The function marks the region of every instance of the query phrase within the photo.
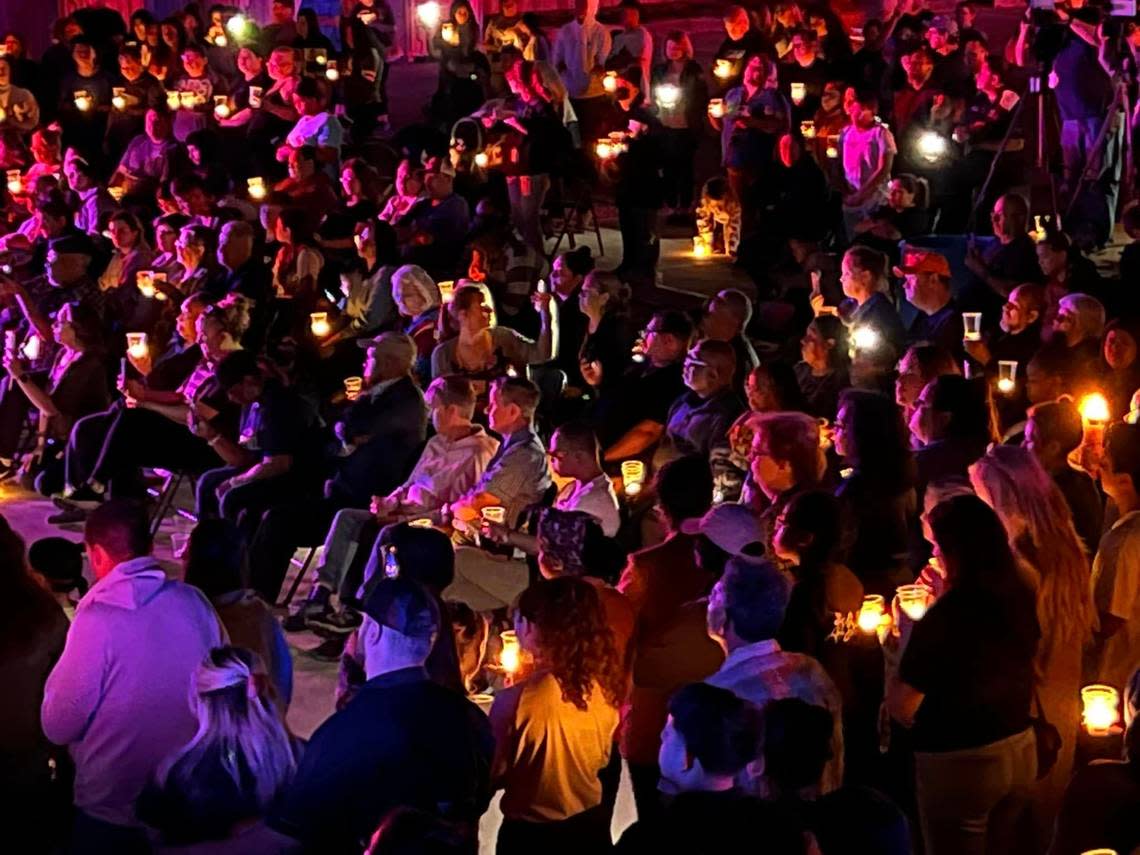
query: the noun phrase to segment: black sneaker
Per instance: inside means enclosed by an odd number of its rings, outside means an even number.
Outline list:
[[[329,601],[330,593],[327,589],[320,587],[315,587],[309,598],[294,609],[282,622],[283,629],[287,632],[298,632],[306,630],[310,620],[329,610]]]
[[[334,663],[339,662],[343,654],[347,641],[346,637],[340,637],[336,638],[331,638],[323,642],[317,647],[307,651],[308,656],[318,661]]]
[[[88,511],[78,507],[74,507],[69,509],[65,509],[48,517],[47,522],[54,525],[63,525],[81,523],[86,522],[88,515]]]
[[[309,620],[308,627],[324,637],[349,635],[361,625],[362,617],[358,612],[350,609],[346,609],[339,611],[327,610]]]

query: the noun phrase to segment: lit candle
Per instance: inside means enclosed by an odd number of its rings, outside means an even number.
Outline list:
[[[249,20],[242,14],[234,14],[226,23],[226,29],[235,37],[240,35],[246,29]]]
[[[790,85],[790,94],[792,102],[797,106],[801,105],[806,96],[806,87],[804,83],[800,82],[792,82]]]
[[[1017,360],[998,360],[999,373],[997,383],[997,387],[1000,393],[1008,395],[1012,393],[1016,386],[1016,382]]]
[[[475,154],[474,159],[475,165],[480,168],[486,168],[489,163],[489,158],[487,154],[481,151]]]
[[[964,340],[969,341],[981,341],[981,330],[980,325],[982,316],[980,312],[963,312],[962,317],[964,328]]]
[[[108,192],[115,202],[120,202],[125,195],[125,188],[119,184],[114,186],[108,187]]]
[[[805,120],[800,123],[801,135],[806,139],[815,139],[816,133],[815,124],[813,120]]]
[[[704,258],[710,256],[711,249],[707,240],[701,235],[693,236],[693,256],[697,258]]]
[[[460,39],[454,23],[446,22],[441,25],[441,37],[443,41],[453,46],[458,45]]]
[[[429,1],[418,5],[416,9],[417,18],[426,29],[433,29],[438,25],[441,15],[441,7],[439,3],[434,0]]]
[[[22,172],[18,169],[11,169],[6,172],[7,188],[8,192],[12,194],[20,194],[23,190]]]
[[[433,523],[430,518],[419,518],[410,521],[408,525],[418,528],[433,528]]]
[[[882,595],[868,595],[864,597],[858,614],[857,621],[859,628],[866,633],[876,632],[883,623],[890,620],[885,611],[885,601]]]
[[[154,275],[152,270],[140,270],[136,275],[136,284],[137,288],[142,295],[147,298],[154,298],[156,291],[154,284]]]
[[[679,105],[681,97],[681,89],[677,85],[667,83],[659,85],[656,89],[655,94],[657,103],[662,109],[671,110]]]
[[[832,159],[837,159],[839,156],[839,151],[836,145],[828,145],[826,150],[826,154],[827,158]]]
[[[259,86],[251,86],[249,90],[249,108],[257,109],[261,107],[261,101],[263,90],[263,88]]]
[[[147,338],[147,334],[143,332],[129,332],[126,334],[127,346],[127,351],[130,357],[137,360],[143,359],[148,355]]]
[[[924,616],[929,606],[930,592],[924,585],[916,584],[901,585],[895,590],[900,609],[913,621],[918,621]]]
[[[332,81],[337,81],[339,78],[339,72],[335,61],[329,61],[327,64],[325,74],[327,80]]]
[[[1098,392],[1094,392],[1085,396],[1080,403],[1079,408],[1083,421],[1089,426],[1103,426],[1110,418],[1110,412],[1107,400],[1104,395]]]
[[[714,74],[718,79],[725,80],[732,77],[734,64],[732,60],[723,58],[715,60],[714,70]]]
[[[614,155],[614,145],[608,140],[599,140],[595,147],[595,152],[599,159],[604,160],[611,159]]]
[[[454,280],[447,280],[436,283],[441,295],[441,302],[446,303],[450,303],[454,297],[455,285]]]
[[[77,90],[74,94],[74,103],[76,108],[80,111],[85,112],[90,110],[92,106],[92,100],[90,94],[85,90]]]
[[[1109,734],[1118,721],[1119,694],[1113,687],[1101,684],[1093,684],[1081,689],[1082,709],[1082,721],[1088,733],[1093,736],[1103,736]]]
[[[124,110],[126,106],[125,87],[113,87],[112,105],[118,110]]]
[[[358,398],[363,386],[363,378],[358,376],[344,378],[344,384],[346,399],[350,401],[354,401]]]
[[[723,99],[717,98],[709,100],[708,107],[708,113],[712,118],[719,119],[723,118],[725,114],[725,107]]]
[[[817,419],[819,427],[819,445],[820,449],[826,452],[832,448],[833,444],[833,430],[828,419],[821,417]]]
[[[486,522],[500,525],[504,525],[506,520],[506,511],[504,507],[500,506],[485,506],[480,511],[481,518]]]
[[[517,672],[521,663],[521,651],[517,633],[512,630],[502,631],[500,636],[502,647],[500,654],[500,666],[505,673],[512,674]]]
[[[314,60],[317,65],[321,66],[325,66],[328,62],[326,50],[322,48],[315,51]]]
[[[197,97],[195,93],[188,91],[180,91],[178,94],[180,107],[184,109],[192,109],[197,104]]]
[[[167,91],[167,105],[169,110],[178,110],[181,104],[180,94],[176,91]]]
[[[248,195],[255,201],[263,200],[267,194],[265,183],[263,178],[259,177],[254,177],[247,180]]]
[[[636,496],[642,491],[645,475],[645,464],[639,460],[629,460],[621,463],[620,469],[622,478],[624,491],[627,496]]]
[[[868,326],[858,326],[853,330],[852,339],[853,346],[857,350],[867,350],[875,348],[879,344],[880,338],[878,333],[872,328]]]
[[[315,312],[310,314],[311,324],[311,331],[314,336],[321,338],[328,336],[331,330],[328,320],[328,316],[327,312]]]
[[[37,335],[30,334],[24,346],[23,351],[26,358],[33,362],[39,358],[41,347],[41,341]]]
[[[618,76],[616,71],[607,71],[603,79],[603,88],[608,93],[612,93],[616,92],[618,85]]]
[[[224,119],[229,117],[231,112],[228,102],[227,96],[223,95],[214,96],[214,114],[219,119]]]
[[[225,47],[227,44],[227,37],[223,34],[219,34],[215,36],[214,42],[215,46],[220,47]]]

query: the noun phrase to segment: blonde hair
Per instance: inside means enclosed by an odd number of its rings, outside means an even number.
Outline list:
[[[157,782],[163,786],[172,775],[184,781],[215,772],[209,767],[220,762],[224,772],[248,801],[255,803],[264,814],[295,771],[296,761],[291,743],[272,696],[272,691],[259,656],[244,648],[225,646],[214,648],[196,670],[191,684],[190,705],[198,721],[197,731],[187,744],[165,760],[158,769]]]
[[[1036,592],[1039,623],[1043,629],[1051,629],[1055,644],[1080,645],[1087,641],[1096,622],[1096,615],[1091,597],[1089,560],[1074,527],[1071,511],[1062,493],[1031,452],[1019,446],[994,446],[969,469],[971,481],[1002,519],[1014,550],[1033,577],[1031,581]]]

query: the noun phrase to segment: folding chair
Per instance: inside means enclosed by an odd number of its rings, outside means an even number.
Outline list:
[[[155,470],[164,477],[162,486],[158,488],[148,488],[148,494],[156,499],[150,522],[150,532],[152,537],[156,535],[165,517],[171,510],[178,491],[186,477],[186,473],[180,470],[176,471]]]
[[[288,607],[291,603],[302,581],[306,575],[315,557],[318,547],[316,546],[310,546],[305,557],[301,563],[284,601],[278,604],[282,607]],[[291,564],[296,563],[295,559],[291,559]]]

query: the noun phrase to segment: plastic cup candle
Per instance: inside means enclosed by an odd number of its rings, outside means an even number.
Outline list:
[[[710,100],[708,104],[708,113],[712,118],[719,119],[723,118],[725,114],[725,108],[723,99],[716,98]]]
[[[108,188],[108,193],[116,202],[120,202],[125,195],[125,188],[119,184]]]
[[[714,67],[714,74],[718,79],[725,80],[733,77],[733,62],[728,59],[716,59]]]
[[[37,335],[33,334],[28,337],[23,349],[23,353],[28,360],[34,361],[39,358],[41,349],[41,341]]]
[[[156,290],[154,284],[154,276],[153,271],[147,270],[141,270],[136,275],[136,285],[139,291],[144,297],[151,298],[155,296]]]
[[[89,93],[85,90],[77,90],[74,94],[74,102],[75,106],[79,111],[84,112],[89,111],[93,105],[92,99]]]
[[[441,302],[446,303],[450,303],[454,297],[455,285],[454,280],[447,280],[437,283],[441,296]]]
[[[126,107],[125,87],[113,87],[112,104],[116,110],[124,110]]]
[[[263,88],[259,86],[251,86],[249,90],[249,108],[257,109],[261,107],[261,101],[263,90]]]
[[[981,312],[963,312],[962,317],[964,328],[964,340],[969,341],[981,341]]]
[[[11,169],[6,172],[7,188],[8,192],[12,194],[18,194],[22,192],[23,188],[22,172],[18,169]]]
[[[1102,426],[1110,420],[1110,412],[1107,400],[1102,393],[1091,393],[1082,398],[1079,407],[1082,419],[1087,426]]]
[[[859,629],[868,634],[877,631],[886,617],[884,596],[879,595],[867,595],[863,599],[857,618]]]
[[[231,112],[228,102],[228,97],[224,95],[214,96],[214,114],[219,119],[224,119],[229,117]]]
[[[191,109],[197,105],[197,97],[195,93],[187,91],[182,91],[178,93],[180,106],[184,109]]]
[[[236,37],[243,33],[247,26],[248,21],[244,15],[236,14],[231,17],[226,23],[226,28],[230,33]]]
[[[1089,734],[1095,736],[1108,735],[1119,719],[1118,709],[1119,697],[1118,691],[1109,685],[1095,684],[1081,688],[1082,712],[1082,723]]]
[[[167,103],[168,109],[173,110],[179,109],[181,102],[180,94],[176,91],[167,91]]]
[[[704,258],[709,256],[711,251],[708,243],[703,236],[698,235],[693,237],[693,256],[697,258]]]
[[[607,160],[613,157],[613,146],[609,140],[599,140],[595,147],[595,152],[598,158],[603,160]]]
[[[618,84],[618,76],[616,71],[607,71],[603,79],[603,88],[608,93],[612,93],[616,92]]]
[[[645,465],[642,461],[631,460],[621,463],[621,473],[624,491],[627,496],[636,496],[642,491],[645,475]]]
[[[827,158],[832,159],[837,159],[839,156],[839,151],[836,145],[829,145],[826,150],[826,154]]]
[[[247,179],[247,187],[250,198],[256,201],[263,200],[267,194],[267,190],[265,184],[264,179],[259,177],[256,177]]]
[[[929,606],[930,593],[925,586],[917,584],[900,585],[896,590],[896,594],[900,608],[912,621],[918,621],[924,616]]]
[[[801,134],[804,139],[815,139],[816,133],[815,124],[813,120],[805,120],[800,123]]]
[[[459,35],[453,22],[447,22],[441,25],[441,37],[443,41],[450,45],[454,46],[459,44]]]
[[[348,400],[353,401],[358,398],[363,386],[363,378],[358,376],[345,378],[344,383],[345,393]]]
[[[409,522],[409,526],[420,528],[432,528],[433,524],[431,518],[418,518]]]
[[[801,105],[806,96],[806,87],[804,83],[800,82],[794,82],[790,84],[790,96],[793,103],[797,106]]]
[[[227,44],[227,37],[223,34],[218,34],[214,40],[214,45],[218,47],[225,47]]]
[[[424,27],[430,30],[435,28],[439,23],[441,16],[441,7],[439,3],[434,0],[417,5],[416,9],[416,14],[417,18]]]
[[[329,335],[331,329],[328,320],[328,316],[326,312],[315,312],[310,314],[311,323],[310,328],[314,336],[321,338]]]
[[[655,92],[655,97],[658,105],[663,109],[670,110],[676,107],[680,103],[681,95],[681,91],[679,87],[673,84],[666,83],[658,86]]]
[[[998,360],[998,366],[999,370],[997,384],[998,391],[1009,396],[1014,391],[1016,384],[1017,360]]]
[[[327,64],[328,60],[325,49],[317,49],[314,54],[314,61],[317,65],[324,66]]]
[[[130,332],[126,334],[127,346],[127,351],[130,357],[137,359],[142,359],[146,357],[148,353],[147,340],[147,334],[142,332]]]
[[[325,74],[327,80],[332,81],[337,81],[339,78],[339,72],[335,61],[329,61],[327,64]]]
[[[504,525],[506,520],[506,511],[504,507],[500,506],[488,506],[481,509],[480,514],[482,519],[486,522],[500,525]]]
[[[505,673],[512,674],[518,671],[521,663],[521,651],[517,633],[512,630],[502,631],[500,637],[502,648],[500,654],[500,666]]]
[[[477,167],[482,168],[486,168],[489,163],[489,156],[484,152],[477,152],[474,157],[474,162]]]

